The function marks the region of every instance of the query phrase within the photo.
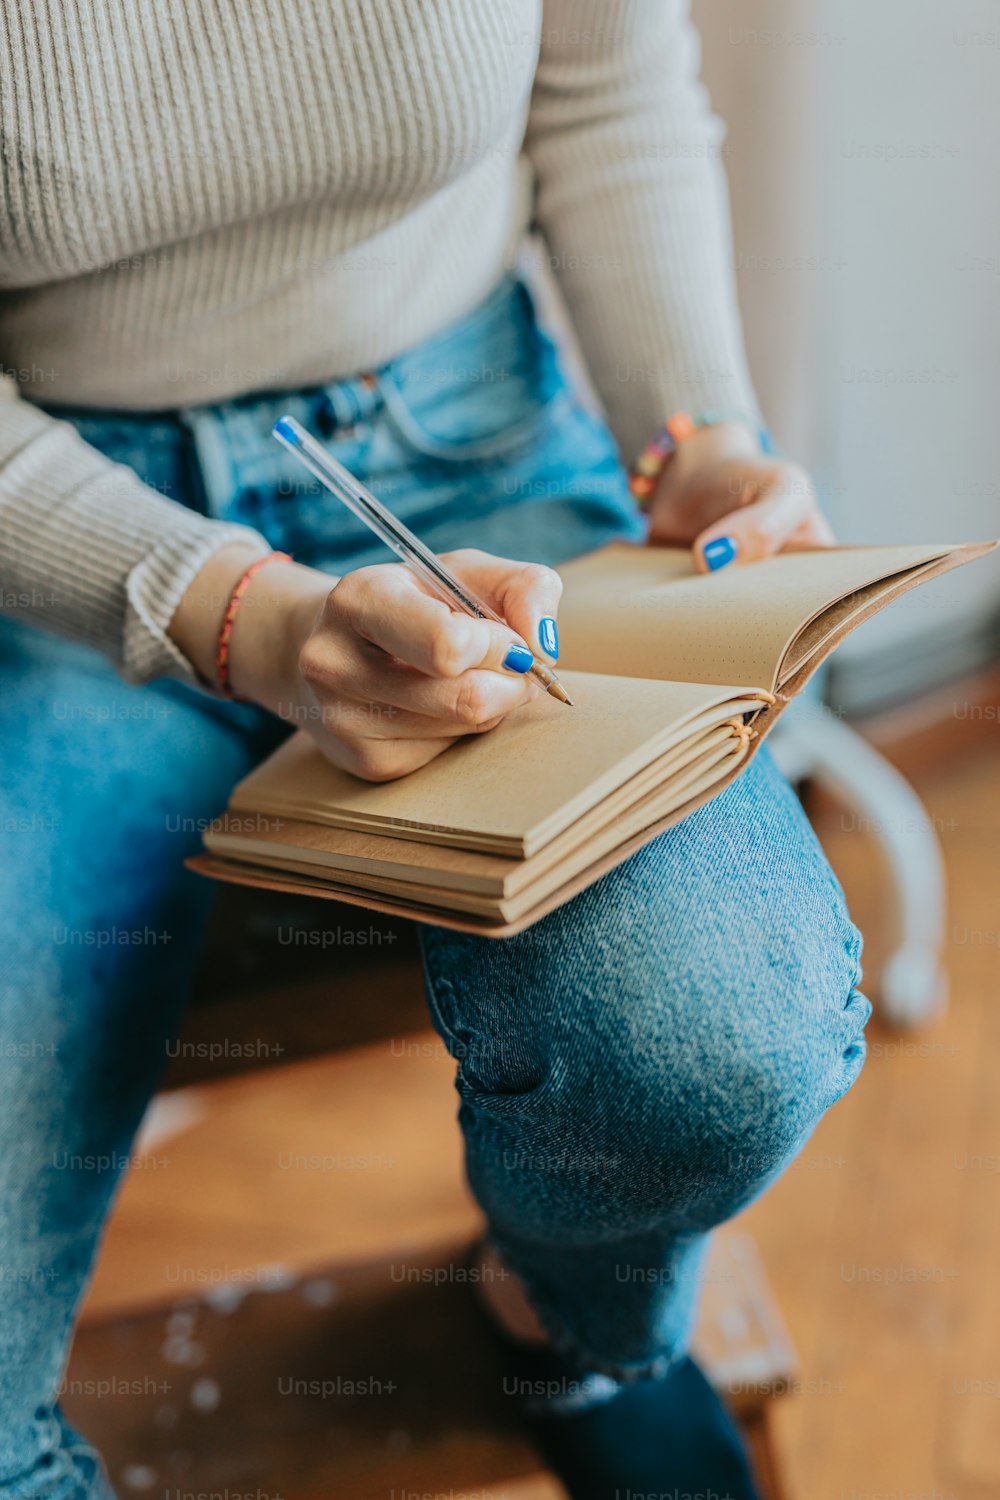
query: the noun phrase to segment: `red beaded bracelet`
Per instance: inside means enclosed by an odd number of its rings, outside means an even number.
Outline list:
[[[277,561],[293,561],[288,553],[276,551],[255,560],[240,577],[231,594],[223,618],[218,639],[215,661],[216,681],[219,692],[226,698],[236,698],[230,683],[230,645],[235,619],[244,595],[252,579],[266,564]]]

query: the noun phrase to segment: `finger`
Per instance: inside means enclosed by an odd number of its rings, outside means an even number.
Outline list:
[[[357,570],[342,577],[328,596],[325,616],[330,626],[345,627],[376,648],[431,676],[452,678],[475,667],[522,676],[532,667],[532,654],[509,627],[459,614],[421,587],[415,575],[403,565],[390,564]]]
[[[541,690],[533,677],[474,668],[454,679],[428,676],[387,657],[363,665],[350,680],[350,695],[382,706],[382,717],[388,720],[394,710],[436,726],[427,732],[462,734],[478,729],[485,723],[498,721],[537,696]]]
[[[695,566],[702,572],[716,571],[733,562],[747,562],[776,554],[791,544],[828,545],[832,540],[832,534],[811,493],[799,487],[779,485],[765,487],[760,497],[716,521],[697,536],[693,544]]]
[[[433,677],[375,648],[356,635],[341,632],[334,636],[322,631],[313,636],[299,666],[317,701],[305,711],[299,704],[289,704],[291,721],[307,719],[310,727],[318,726],[334,736],[389,738],[399,736],[426,737],[472,733],[495,723],[539,694],[540,688],[533,677],[517,673],[473,669],[454,678]]]
[[[372,740],[345,742],[324,736],[316,738],[320,748],[333,764],[354,775],[371,782],[386,782],[406,775],[426,764],[454,743],[454,739]]]
[[[476,549],[463,549],[447,554],[443,561],[511,626],[533,650],[541,651],[552,660],[558,660],[559,642],[556,618],[563,588],[562,581],[555,570],[543,565],[497,557]]]
[[[797,534],[790,537],[787,545],[828,547],[837,546],[837,538],[832,526],[823,512],[817,508]]]
[[[397,673],[383,676],[380,689],[384,696],[413,713],[426,716],[439,724],[438,732],[462,734],[499,720],[522,707],[540,694],[541,689],[533,677],[517,677],[476,668],[454,679],[432,678],[400,669]]]
[[[452,702],[431,713],[413,711],[390,702],[341,698],[327,704],[317,704],[311,713],[296,715],[298,725],[319,726],[329,734],[346,741],[412,739],[439,739],[486,732],[501,723],[510,710],[497,711],[487,686],[498,681],[496,674],[475,674],[484,679],[483,691],[462,691],[466,678],[460,679],[458,688],[452,690]],[[427,685],[434,680],[414,675],[414,680]],[[535,686],[534,693],[541,691]]]

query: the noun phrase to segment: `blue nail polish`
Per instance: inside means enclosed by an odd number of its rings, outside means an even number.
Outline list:
[[[525,646],[516,643],[511,645],[504,659],[503,665],[510,670],[522,674],[529,671],[533,663],[534,658],[530,650]]]
[[[727,535],[713,539],[703,547],[703,556],[710,571],[716,571],[730,564],[735,558],[737,554],[737,546],[733,539]]]
[[[556,620],[552,617],[543,617],[539,623],[539,640],[543,650],[555,661],[559,656],[559,641]]]

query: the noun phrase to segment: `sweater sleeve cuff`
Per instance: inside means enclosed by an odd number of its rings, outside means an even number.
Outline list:
[[[189,512],[193,525],[178,525],[133,567],[126,580],[126,601],[122,641],[121,673],[128,682],[139,683],[167,675],[196,686],[204,686],[191,664],[170,639],[167,631],[182,597],[208,559],[223,547],[238,542],[261,557],[273,550],[262,535],[246,527],[209,520]]]
[[[195,670],[169,638],[168,628],[183,594],[210,555],[237,540],[252,554],[263,555],[272,550],[264,537],[250,528],[210,519],[152,491],[129,467],[114,463],[85,442],[70,424],[54,419],[31,404],[0,389],[0,568],[6,609],[37,626],[63,634],[105,653],[129,682],[140,683],[164,674],[197,684]]]

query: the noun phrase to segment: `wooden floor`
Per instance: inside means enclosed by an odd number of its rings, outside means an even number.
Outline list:
[[[1000,734],[965,761],[920,776],[919,786],[944,845],[951,886],[951,1005],[944,1019],[909,1035],[872,1026],[870,1060],[857,1087],[828,1115],[798,1163],[741,1221],[756,1239],[799,1353],[802,1371],[794,1392],[776,1402],[777,1440],[791,1500],[872,1500],[875,1496],[967,1500],[1000,1496],[1000,817]],[[450,1062],[436,1043],[408,1051],[404,1040],[388,1038],[371,1047],[169,1095],[163,1136],[146,1139],[147,1165],[133,1171],[118,1206],[87,1307],[92,1326],[129,1308],[201,1296],[218,1284],[256,1289],[301,1284],[304,1302],[319,1312],[338,1291],[316,1272],[331,1256],[363,1262],[404,1238],[413,1266],[446,1234],[458,1244],[476,1228],[477,1212],[460,1188]],[[868,837],[831,819],[822,833],[867,939],[874,967],[887,944],[881,873]],[[187,1373],[206,1423],[228,1420],[216,1383]],[[504,1487],[506,1500],[537,1500],[556,1492],[528,1474]],[[114,1476],[124,1495],[152,1488],[156,1476],[142,1467]],[[400,1088],[385,1087],[387,1059],[398,1069]],[[114,1363],[111,1343],[94,1369]],[[369,1091],[376,1076],[381,1094],[373,1110]],[[173,1343],[192,1346],[183,1330]]]
[[[970,1500],[1000,1496],[1000,730],[995,745],[918,779],[918,786],[943,847],[948,867],[951,1001],[945,1018],[912,1034],[872,1027],[869,1061],[852,1093],[826,1117],[797,1165],[743,1219],[757,1239],[802,1360],[802,1388],[776,1410],[776,1425],[792,1496],[864,1500],[877,1496]],[[833,818],[823,837],[867,940],[874,974],[887,939],[882,870],[869,837]]]

